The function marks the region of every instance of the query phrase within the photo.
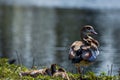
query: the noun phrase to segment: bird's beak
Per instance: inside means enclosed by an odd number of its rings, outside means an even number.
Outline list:
[[[92,30],[91,33],[94,34],[99,34],[94,30]]]

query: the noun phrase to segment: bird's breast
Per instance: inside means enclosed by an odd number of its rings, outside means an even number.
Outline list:
[[[99,53],[98,49],[94,50],[90,49],[86,51],[83,51],[82,56],[83,59],[89,61],[90,62],[94,62],[99,54]]]

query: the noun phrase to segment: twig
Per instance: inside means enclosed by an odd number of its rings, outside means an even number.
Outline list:
[[[33,68],[35,64],[35,57],[33,57],[32,65],[31,68]]]
[[[110,74],[109,65],[107,65],[108,71],[108,77]]]
[[[17,60],[18,58],[18,64],[21,64],[18,53],[16,50]]]
[[[120,77],[120,69],[119,67],[118,74]]]
[[[112,76],[113,66],[113,64],[111,64],[111,67],[110,76]]]
[[[19,53],[20,55],[21,67],[23,64],[23,62],[21,53]]]

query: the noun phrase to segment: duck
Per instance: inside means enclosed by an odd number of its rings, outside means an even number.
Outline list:
[[[62,68],[58,68],[57,70],[57,64],[52,64],[51,67],[51,73],[53,77],[62,77],[63,79],[70,80],[68,75],[67,72]]]
[[[91,38],[92,35],[97,35],[97,33],[94,28],[90,25],[87,25],[83,26],[81,30],[81,36],[80,34],[81,38],[81,39],[82,40],[73,42],[71,46],[70,45],[69,56],[69,60],[71,60],[73,64],[77,67],[78,72],[81,73],[81,71],[80,67],[83,66],[88,66],[94,63],[96,60],[99,54],[99,49],[98,51],[99,43],[96,39],[95,40],[92,36]]]
[[[22,76],[26,76],[37,77],[39,75],[47,75],[52,76],[51,71],[49,68],[44,68],[42,69],[37,70],[33,70],[22,72],[19,73],[19,74],[22,78]]]
[[[16,59],[9,59],[8,62],[10,64],[14,64],[16,61]]]
[[[45,68],[36,70],[32,70],[23,72],[20,72],[19,74],[22,78],[22,76],[26,76],[37,77],[39,75],[44,75],[42,76],[47,75],[53,77],[62,77],[63,79],[70,80],[68,75],[66,71],[62,68],[60,66],[57,70],[57,64],[51,64],[51,67],[49,68]]]

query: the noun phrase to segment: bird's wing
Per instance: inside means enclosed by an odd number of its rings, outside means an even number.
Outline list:
[[[75,43],[74,41],[70,47],[69,56],[69,58],[70,60],[74,58],[75,58],[76,54],[76,50],[77,51],[81,48],[79,47],[83,45],[82,41],[75,41]]]
[[[76,41],[74,42],[73,42],[70,48],[75,51],[79,50],[80,48],[83,44],[83,42],[81,41]]]

